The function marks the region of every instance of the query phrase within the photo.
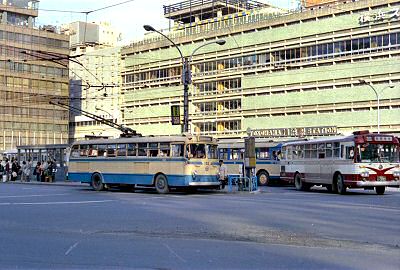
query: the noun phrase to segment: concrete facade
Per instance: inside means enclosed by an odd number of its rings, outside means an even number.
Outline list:
[[[388,0],[364,0],[345,3],[341,1],[318,9],[293,12],[287,14],[267,13],[261,9],[250,10],[245,13],[233,14],[224,17],[184,25],[165,33],[176,43],[187,58],[199,45],[214,39],[223,39],[228,42],[223,46],[212,45],[203,48],[194,55],[191,65],[193,81],[190,87],[189,118],[192,132],[200,130],[201,134],[222,137],[243,137],[247,129],[312,127],[317,126],[337,126],[339,133],[349,133],[355,130],[367,129],[377,132],[377,98],[371,87],[359,82],[364,80],[372,85],[380,95],[380,128],[382,132],[400,132],[400,11],[400,1]],[[125,98],[123,106],[125,124],[144,134],[180,134],[180,127],[170,125],[170,105],[183,105],[183,87],[180,80],[182,66],[177,49],[163,37],[154,32],[143,39],[121,50],[125,65],[123,72],[123,91]]]
[[[28,145],[66,143],[68,139],[68,111],[57,106],[49,104],[50,101],[63,100],[68,101],[68,64],[69,44],[67,36],[61,35],[46,27],[36,28],[35,19],[38,15],[38,1],[12,1],[2,0],[0,4],[0,13],[1,17],[0,32],[0,152],[12,149],[16,149],[17,145]],[[49,61],[53,58],[66,59],[58,61]]]

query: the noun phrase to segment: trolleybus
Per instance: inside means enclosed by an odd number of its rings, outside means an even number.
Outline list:
[[[282,158],[281,178],[294,182],[296,189],[301,190],[307,190],[314,185],[322,185],[331,191],[337,192],[341,194],[345,194],[347,188],[356,188],[375,189],[377,194],[384,194],[386,186],[400,186],[399,141],[395,136],[384,134],[370,133],[366,131],[361,132],[355,132],[350,136],[341,136],[285,143],[282,148],[283,160]]]
[[[168,193],[171,187],[198,188],[196,187],[216,188],[220,186],[218,175],[217,143],[212,137],[199,137],[181,136],[139,137],[112,139],[102,139],[76,142],[72,145],[68,164],[69,168],[68,173],[69,180],[91,184],[94,190],[100,191],[107,187],[118,186],[123,187],[148,186],[155,187],[158,193]]]
[[[259,185],[270,185],[272,181],[280,181],[280,164],[279,159],[282,143],[278,142],[273,142],[269,140],[260,138],[256,138],[256,173]],[[243,139],[225,139],[218,142],[218,147],[219,159],[223,160],[227,167],[229,175],[242,173],[242,168],[243,164],[245,147]]]

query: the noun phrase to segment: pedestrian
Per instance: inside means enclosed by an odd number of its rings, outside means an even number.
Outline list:
[[[219,160],[219,180],[221,185],[221,189],[224,189],[226,184],[227,184],[228,176],[227,168],[223,161],[224,160]]]
[[[5,168],[6,164],[5,159],[3,159],[0,164],[0,175],[2,182],[6,182],[7,181],[6,170]]]
[[[15,159],[12,161],[11,170],[11,179],[12,181],[16,181],[17,179],[20,168],[20,164],[19,166],[17,159]]]
[[[22,166],[22,170],[21,181],[24,182],[28,182],[30,181],[31,167],[29,164],[29,162],[23,161]]]
[[[11,168],[10,163],[7,157],[5,160],[5,171],[6,179],[5,183],[6,182],[10,180],[11,172]]]
[[[54,164],[53,162],[49,160],[48,163],[47,171],[46,175],[46,179],[48,182],[52,182],[53,180],[53,176]]]
[[[33,174],[37,176],[36,177],[37,182],[40,182],[41,180],[41,162],[37,162],[37,165],[35,166]]]

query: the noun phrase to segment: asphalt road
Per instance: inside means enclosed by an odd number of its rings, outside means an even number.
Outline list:
[[[0,184],[0,269],[395,269],[400,270],[400,191],[393,189],[382,196],[375,195],[374,191],[356,191],[344,196],[327,193],[322,189],[306,192],[300,192],[291,187],[274,187],[262,188],[262,192],[257,194],[241,193],[228,194],[223,192],[201,192],[197,194],[179,194],[159,195],[151,191],[129,193],[117,191],[95,192],[88,187],[17,184]]]

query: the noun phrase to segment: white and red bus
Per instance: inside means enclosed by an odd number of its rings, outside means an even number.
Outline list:
[[[293,182],[298,190],[307,190],[316,185],[320,185],[325,186],[328,190],[342,194],[345,194],[347,188],[356,188],[375,189],[377,194],[384,194],[386,186],[400,186],[399,143],[399,139],[394,136],[385,134],[370,133],[367,131],[360,132],[355,132],[350,136],[342,136],[291,142],[283,144],[282,149],[281,172],[281,179]]]

